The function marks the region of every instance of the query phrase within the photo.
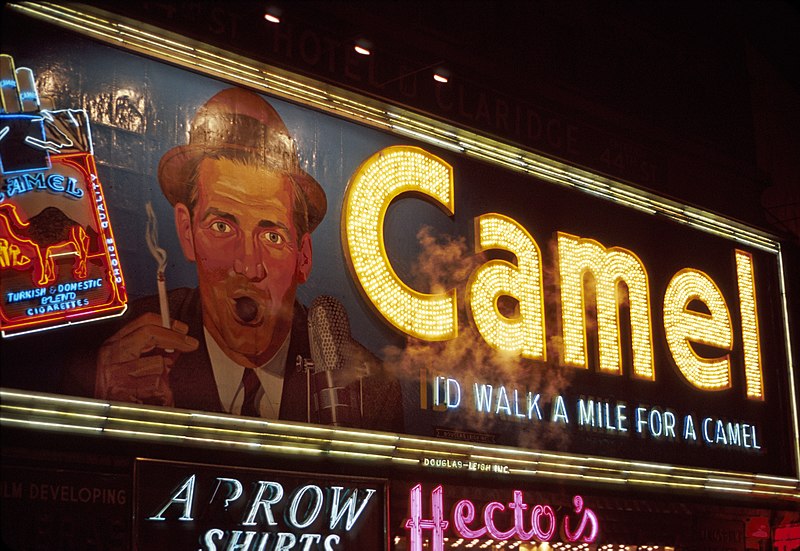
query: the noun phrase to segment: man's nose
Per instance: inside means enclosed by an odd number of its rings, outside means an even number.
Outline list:
[[[242,241],[239,252],[234,260],[233,265],[234,269],[237,274],[242,275],[253,281],[259,281],[264,279],[267,275],[267,271],[262,258],[260,249],[256,243],[254,238],[247,238]]]

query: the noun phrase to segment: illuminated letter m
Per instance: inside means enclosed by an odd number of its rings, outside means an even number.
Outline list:
[[[566,365],[583,368],[587,368],[585,324],[586,302],[583,279],[587,272],[593,276],[596,288],[597,325],[599,356],[599,368],[601,372],[621,374],[622,370],[617,292],[619,283],[624,282],[627,286],[630,305],[631,333],[634,377],[653,380],[654,376],[648,277],[643,264],[636,255],[629,251],[618,247],[607,249],[598,242],[558,232],[558,249],[561,290],[564,351],[563,361]]]

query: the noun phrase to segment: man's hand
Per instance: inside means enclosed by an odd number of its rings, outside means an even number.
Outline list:
[[[187,335],[188,325],[174,319],[171,328],[162,328],[160,315],[153,313],[146,313],[125,326],[102,345],[97,355],[97,369],[95,387],[95,397],[104,399],[169,406],[174,406],[174,401],[168,378],[169,371],[180,353],[195,351],[199,345],[197,339]],[[165,350],[175,350],[169,353]]]

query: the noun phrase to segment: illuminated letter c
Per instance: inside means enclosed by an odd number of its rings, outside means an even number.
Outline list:
[[[494,511],[497,510],[504,511],[505,507],[502,503],[496,502],[489,502],[484,508],[483,512],[486,529],[489,535],[498,540],[502,541],[507,540],[513,536],[516,532],[516,526],[507,531],[499,531],[494,522]]]
[[[419,148],[407,146],[394,146],[383,149],[365,161],[354,174],[346,190],[342,223],[345,254],[349,264],[368,299],[389,322],[404,333],[429,341],[439,341],[454,338],[457,334],[456,290],[452,289],[441,293],[427,294],[416,291],[407,286],[397,275],[389,262],[383,237],[384,218],[389,205],[399,196],[406,193],[417,193],[432,200],[450,216],[454,213],[452,167],[437,157]]]

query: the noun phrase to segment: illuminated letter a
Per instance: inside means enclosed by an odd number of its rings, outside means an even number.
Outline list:
[[[167,501],[157,514],[148,518],[148,520],[156,520],[160,521],[167,520],[162,516],[168,508],[174,504],[183,505],[183,513],[178,519],[182,521],[192,521],[192,507],[196,475],[192,475],[179,487]]]
[[[473,319],[477,328],[487,343],[500,350],[519,354],[524,357],[539,360],[546,360],[544,313],[542,282],[541,254],[538,246],[530,234],[514,220],[499,214],[485,214],[476,219],[477,251],[481,252],[490,249],[501,249],[513,253],[516,258],[516,265],[504,260],[491,260],[476,269],[470,280],[467,294]],[[500,311],[496,302],[502,295],[516,299],[519,310],[508,315]]]

